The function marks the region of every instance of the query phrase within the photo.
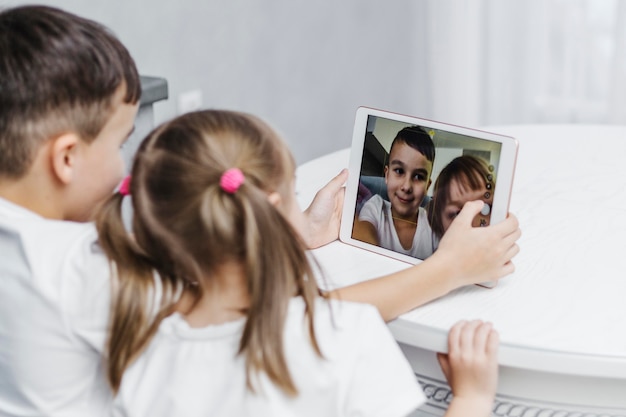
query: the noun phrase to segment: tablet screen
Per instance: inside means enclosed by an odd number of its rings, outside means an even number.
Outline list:
[[[363,107],[357,111],[351,154],[350,168],[351,176],[346,189],[346,200],[342,221],[341,239],[357,246],[413,263],[425,259],[437,250],[439,241],[466,201],[483,200],[484,208],[472,223],[477,227],[485,227],[506,217],[517,148],[516,140],[509,137]]]

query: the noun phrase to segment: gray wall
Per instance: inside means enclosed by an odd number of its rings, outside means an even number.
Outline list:
[[[178,98],[191,90],[202,92],[202,107],[235,109],[257,114],[277,128],[289,143],[299,164],[350,144],[355,108],[364,105],[471,127],[493,127],[521,123],[626,123],[626,57],[626,1],[560,0],[181,0],[39,0],[102,22],[113,30],[130,49],[142,74],[167,78],[170,89],[170,100],[155,105],[154,113],[157,124],[179,114]],[[25,0],[0,0],[0,6],[26,4]]]
[[[155,104],[155,117],[157,124],[178,114],[177,101],[179,94],[198,89],[202,91],[203,107],[229,108],[251,112],[264,118],[282,133],[299,163],[350,145],[355,110],[361,104],[430,118],[429,93],[424,84],[424,68],[419,59],[422,21],[420,10],[424,3],[410,0],[379,1],[375,0],[267,0],[263,1],[243,0],[215,1],[184,0],[180,1],[130,0],[43,0],[43,4],[50,4],[98,21],[112,29],[131,51],[142,74],[164,77],[169,82],[170,100]],[[1,5],[6,6],[29,3],[24,1],[0,0]]]

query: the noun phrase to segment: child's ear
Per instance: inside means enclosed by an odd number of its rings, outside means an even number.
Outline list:
[[[51,166],[53,174],[62,184],[68,184],[72,179],[76,162],[78,146],[80,139],[75,133],[65,133],[53,139],[53,142],[51,148]]]
[[[273,192],[268,195],[268,200],[273,206],[277,208],[280,207],[280,206],[282,202],[282,198],[278,192]]]

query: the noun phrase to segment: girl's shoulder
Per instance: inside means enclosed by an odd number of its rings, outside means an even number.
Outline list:
[[[314,320],[316,333],[322,343],[352,344],[362,338],[364,334],[388,334],[389,332],[377,309],[369,304],[333,299],[325,299],[320,297],[315,300],[314,309]],[[295,325],[302,325],[306,309],[304,301],[301,297],[294,297],[290,303],[287,321]]]
[[[350,393],[348,397],[343,399],[345,410],[350,410],[355,414],[371,416],[395,416],[406,415],[425,400],[420,387],[415,378],[411,367],[376,308],[371,305],[347,301],[318,299],[315,303],[315,336],[323,357],[319,357],[312,353],[306,320],[302,320],[304,302],[296,297],[290,304],[290,312],[296,310],[294,317],[302,330],[295,341],[295,336],[286,332],[286,350],[291,369],[299,369],[296,384],[304,389],[317,381],[323,381],[323,386],[334,386],[334,392]],[[289,328],[293,329],[296,322],[292,320]],[[302,375],[303,370],[308,370],[306,375]]]

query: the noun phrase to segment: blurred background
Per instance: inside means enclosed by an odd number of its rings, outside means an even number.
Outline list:
[[[42,0],[37,3],[52,5],[98,21],[109,27],[126,44],[137,63],[141,74],[166,78],[169,88],[169,99],[155,104],[154,112],[156,124],[193,108],[226,108],[251,112],[264,118],[285,136],[299,164],[350,145],[356,107],[363,105],[445,122],[476,127],[534,123],[626,124],[626,2],[615,0],[289,0]],[[33,3],[25,1],[0,0],[1,7]]]

